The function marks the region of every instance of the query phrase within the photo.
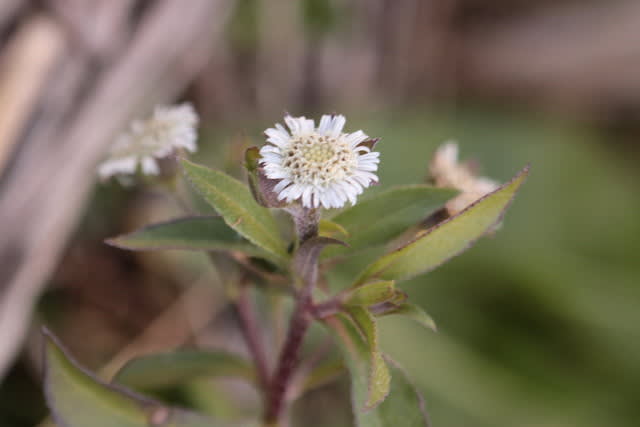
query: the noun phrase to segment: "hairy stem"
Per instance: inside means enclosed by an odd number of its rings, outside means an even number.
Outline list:
[[[294,261],[295,273],[302,286],[297,296],[295,308],[290,320],[289,329],[279,357],[277,366],[271,381],[265,412],[265,423],[269,426],[278,426],[282,417],[286,402],[287,390],[291,383],[294,373],[299,361],[300,352],[304,337],[312,321],[312,294],[317,282],[318,270],[317,258],[320,249],[307,247],[306,243],[312,244],[311,239],[317,237],[318,231],[319,213],[314,209],[299,208],[290,211],[293,217],[299,242],[298,252]]]

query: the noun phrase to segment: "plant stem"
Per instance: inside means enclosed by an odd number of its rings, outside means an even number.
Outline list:
[[[298,299],[295,310],[291,318],[289,331],[280,355],[278,365],[271,383],[269,396],[267,402],[265,417],[267,424],[272,425],[278,425],[278,421],[281,417],[284,407],[287,388],[289,385],[298,362],[301,347],[303,339],[311,323],[311,317],[308,312],[311,304],[311,297],[309,295]]]
[[[300,352],[304,337],[311,323],[313,317],[311,312],[313,307],[312,294],[317,282],[318,270],[317,254],[319,254],[319,249],[309,263],[301,263],[303,271],[295,271],[302,283],[302,287],[297,295],[295,308],[290,320],[289,329],[279,357],[277,366],[271,381],[264,418],[266,426],[279,426],[285,406],[288,388],[299,360]],[[318,235],[319,212],[314,209],[299,208],[289,210],[293,218],[299,242],[298,253],[295,255],[300,256],[300,250],[306,242]],[[294,262],[294,267],[299,263]]]

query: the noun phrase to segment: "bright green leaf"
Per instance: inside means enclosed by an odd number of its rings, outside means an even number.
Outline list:
[[[385,244],[422,220],[458,193],[454,190],[438,188],[426,185],[411,185],[392,188],[386,191],[364,200],[338,214],[331,220],[345,228],[349,233],[349,237],[345,241],[350,248],[333,248],[326,253],[331,256],[349,251]]]
[[[382,402],[387,396],[389,392],[390,382],[391,378],[386,364],[378,347],[378,334],[376,320],[369,312],[366,308],[353,306],[348,309],[349,314],[359,329],[366,339],[370,360],[369,364],[368,381],[368,396],[364,408],[368,409],[373,408]]]
[[[244,237],[261,248],[279,258],[284,259],[288,257],[285,243],[278,231],[278,226],[270,211],[257,203],[246,185],[224,173],[188,161],[183,159],[181,162],[187,177],[192,184],[208,203],[212,205],[228,225]]]
[[[422,308],[416,305],[409,303],[405,303],[396,308],[384,313],[384,315],[400,315],[408,318],[427,328],[437,332],[437,328],[435,323],[431,316],[425,312]]]
[[[227,225],[221,217],[211,217],[203,216],[181,218],[144,227],[133,232],[108,239],[107,243],[121,248],[133,250],[169,250],[173,249],[210,251],[221,250],[238,251],[257,256],[263,253],[257,248],[241,238],[238,234]]]
[[[251,382],[255,382],[255,371],[252,365],[243,359],[236,355],[221,351],[180,350],[173,352],[149,355],[134,359],[128,363],[119,371],[114,380],[118,383],[137,389],[153,389],[180,384],[193,380],[209,377],[240,377]]]
[[[391,300],[396,296],[395,283],[392,281],[382,281],[378,282],[370,283],[359,287],[351,291],[345,300],[345,304],[350,305],[363,306],[367,307],[376,304]]]
[[[473,243],[500,222],[506,209],[528,174],[530,168],[526,167],[512,180],[495,191],[482,198],[455,216],[433,227],[418,234],[412,242],[394,251],[383,256],[366,268],[357,280],[354,286],[364,283],[372,278],[383,280],[403,280],[431,270],[470,247]]]
[[[105,384],[94,377],[70,359],[54,337],[45,330],[45,392],[47,402],[58,425],[66,427],[147,427],[151,425],[167,427],[214,427],[219,425],[209,418],[183,410],[168,407],[121,387]]]
[[[350,372],[352,403],[356,427],[428,427],[428,422],[422,397],[408,380],[403,371],[399,369],[395,363],[391,360],[388,366],[392,373],[390,388],[391,392],[384,401],[376,407],[366,410],[365,405],[369,396],[369,387],[368,376],[371,366],[370,347],[361,333],[349,319],[343,316],[337,316],[327,320],[328,325],[337,337],[337,342],[341,349]]]

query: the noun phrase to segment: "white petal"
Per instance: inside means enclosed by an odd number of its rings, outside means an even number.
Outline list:
[[[142,170],[144,174],[149,175],[155,175],[159,174],[160,171],[157,163],[153,157],[146,157],[141,160]]]
[[[330,129],[328,133],[328,135],[332,136],[337,138],[342,132],[342,130],[346,122],[346,118],[342,115],[338,115],[333,117]]]
[[[318,133],[325,135],[326,135],[331,125],[332,121],[332,119],[331,115],[323,115],[319,123],[318,129]]]

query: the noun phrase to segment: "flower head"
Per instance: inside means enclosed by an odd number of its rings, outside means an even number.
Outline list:
[[[495,190],[499,187],[499,183],[489,178],[477,176],[472,163],[458,163],[458,145],[454,142],[446,142],[437,149],[430,164],[430,173],[437,187],[443,187],[454,188],[462,191],[459,195],[447,203],[446,207],[450,215],[454,215],[461,211],[481,197]]]
[[[160,106],[156,107],[151,117],[145,120],[137,120],[132,122],[128,131],[118,136],[109,152],[109,157],[98,167],[98,173],[103,180],[114,175],[121,175],[134,174],[139,164],[143,173],[149,175],[156,175],[160,172],[156,159],[167,157],[178,148],[183,148],[193,153],[197,149],[196,142],[197,137],[196,128],[198,121],[198,116],[190,104],[184,104],[173,106]]]
[[[289,131],[279,124],[265,131],[268,143],[260,149],[260,162],[268,178],[279,180],[273,189],[279,200],[290,202],[300,200],[303,206],[309,208],[340,208],[348,201],[354,205],[357,197],[366,188],[378,179],[374,172],[378,169],[379,153],[370,151],[375,142],[361,131],[348,134],[343,132],[345,117],[341,115],[323,115],[317,128],[313,120],[302,117],[295,118],[287,115],[284,119]]]

